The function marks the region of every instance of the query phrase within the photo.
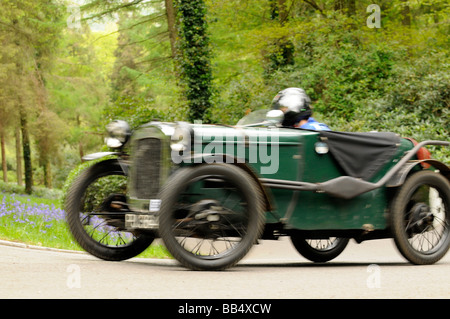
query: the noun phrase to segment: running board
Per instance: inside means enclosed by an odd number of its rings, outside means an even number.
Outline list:
[[[319,193],[326,193],[335,197],[346,199],[350,199],[359,195],[370,191],[377,188],[376,184],[364,181],[363,180],[347,176],[343,176],[321,183],[312,183],[289,181],[262,178],[260,181],[264,186],[271,188],[285,189],[299,191],[311,191]]]

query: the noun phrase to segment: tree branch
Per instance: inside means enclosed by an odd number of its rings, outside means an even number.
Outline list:
[[[136,5],[146,0],[133,0],[133,1],[111,8],[99,13],[82,19],[82,21],[84,21],[101,17],[108,14],[122,9]],[[83,10],[87,10],[93,8],[95,8],[96,4],[95,2],[93,3],[88,4],[81,6],[82,11]]]
[[[161,32],[151,36],[151,37],[143,39],[138,41],[130,42],[124,44],[118,45],[121,47],[125,47],[131,45],[142,43],[150,40],[154,38],[156,38],[160,36],[164,36],[168,34],[169,31],[167,30]]]
[[[311,6],[315,9],[318,10],[323,17],[327,17],[326,16],[322,8],[313,0],[302,0]]]
[[[94,40],[93,43],[103,38],[111,35],[117,33],[121,32],[125,30],[129,30],[139,25],[155,20],[164,16],[165,14],[166,13],[159,15],[158,15],[146,20],[139,22],[128,27],[117,30],[105,35],[103,35]]]

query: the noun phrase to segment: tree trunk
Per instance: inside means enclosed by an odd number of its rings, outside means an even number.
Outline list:
[[[334,10],[337,11],[341,11],[341,13],[344,9],[344,0],[335,0],[334,3]]]
[[[288,16],[288,11],[286,5],[286,0],[278,0],[278,4],[279,20],[281,25],[284,25],[287,20]]]
[[[356,13],[356,0],[347,0],[347,10],[348,8],[347,15],[350,17],[355,15]]]
[[[51,165],[50,161],[46,155],[43,165],[44,175],[44,184],[46,188],[52,188],[52,182],[51,169]]]
[[[32,193],[33,179],[32,173],[31,150],[29,135],[27,119],[25,111],[21,106],[20,113],[20,117],[22,137],[23,153],[24,164],[25,172],[25,191],[28,195]]]
[[[266,62],[264,73],[269,76],[275,71],[286,66],[294,64],[294,46],[292,42],[286,37],[282,37],[276,40],[271,44],[272,48],[268,54],[264,54]],[[277,20],[282,28],[289,19],[289,13],[288,9],[286,5],[286,0],[272,0],[269,2],[271,13],[271,20]]]
[[[20,126],[16,126],[15,132],[16,148],[16,166],[17,184],[20,186],[24,185],[23,184],[23,178],[22,159],[21,147],[20,134]]]
[[[409,5],[405,4],[403,5],[402,14],[402,24],[406,26],[410,26],[411,24],[411,14]],[[406,0],[401,0],[401,2],[405,3],[408,1]]]
[[[348,17],[355,15],[356,11],[356,1],[354,0],[335,0],[334,5],[334,10],[337,11],[341,11],[341,13],[345,13]]]
[[[78,148],[80,157],[80,161],[82,161],[84,156],[83,138],[82,136],[79,140],[78,144]],[[77,123],[77,127],[80,128],[81,128],[81,118],[79,114],[77,114],[76,119]]]
[[[7,171],[6,153],[5,148],[5,134],[3,128],[1,128],[0,131],[1,149],[2,162],[3,180],[6,184],[8,182]]]
[[[169,37],[171,48],[172,58],[174,58],[177,56],[176,41],[177,33],[176,35],[175,19],[176,13],[175,15],[175,10],[173,4],[173,0],[165,0],[165,4],[167,20],[168,24]]]

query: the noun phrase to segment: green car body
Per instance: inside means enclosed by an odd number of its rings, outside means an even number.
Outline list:
[[[320,183],[342,176],[343,172],[330,153],[318,154],[315,150],[315,144],[321,141],[319,133],[297,129],[270,127],[245,127],[239,128],[211,125],[184,124],[191,127],[195,140],[186,159],[175,166],[172,161],[169,148],[171,141],[173,123],[152,123],[136,132],[131,142],[132,146],[142,140],[157,138],[162,138],[161,159],[162,166],[160,183],[162,187],[169,174],[179,167],[204,164],[221,163],[236,165],[249,172],[258,180],[264,178],[289,181]],[[266,224],[283,224],[283,229],[314,230],[383,230],[387,228],[386,213],[387,205],[395,190],[384,186],[351,199],[337,198],[324,193],[289,190],[266,187],[260,182],[264,190],[267,204]],[[398,150],[391,160],[370,181],[376,182],[399,161],[403,154],[413,148],[413,142],[402,138]],[[132,195],[129,200],[139,203],[134,209],[145,211],[151,198],[138,198]],[[280,160],[277,165],[266,163],[269,157]],[[266,155],[266,162],[262,162],[260,154]],[[171,134],[163,135],[164,130]],[[271,152],[277,147],[275,155]],[[257,155],[252,157],[252,153]]]

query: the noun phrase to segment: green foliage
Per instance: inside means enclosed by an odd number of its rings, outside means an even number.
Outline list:
[[[395,53],[388,48],[381,47],[375,44],[366,47],[361,43],[361,39],[356,32],[344,31],[336,31],[331,35],[322,33],[310,28],[308,38],[298,43],[299,47],[298,62],[296,67],[284,72],[273,75],[272,80],[280,86],[297,86],[304,87],[315,102],[315,111],[334,117],[341,117],[351,121],[355,112],[358,108],[363,107],[364,99],[370,96],[382,96],[387,88],[385,80],[392,76],[392,66]],[[346,25],[336,21],[332,21],[337,29]],[[322,21],[317,21],[316,25]]]
[[[120,97],[110,107],[105,110],[105,125],[109,122],[113,120],[119,119],[127,121],[130,125],[132,129],[136,129],[141,125],[154,120],[165,121],[173,121],[178,118],[179,119],[184,117],[179,111],[181,110],[179,109],[172,112],[166,111],[156,108],[154,99],[147,99],[135,97]]]
[[[114,156],[107,156],[96,160],[84,162],[80,164],[75,167],[70,171],[62,188],[62,193],[60,199],[61,207],[64,207],[65,200],[67,195],[67,193],[70,187],[74,182],[77,177],[81,175],[83,171],[96,164],[103,161],[109,160],[114,158]]]
[[[448,71],[448,63],[429,63],[434,59],[442,61],[446,60],[439,54],[435,57],[422,57],[415,60],[413,65],[398,66],[397,75],[390,85],[391,89],[383,96],[375,99],[368,99],[366,107],[358,109],[355,114],[360,130],[375,130],[395,132],[405,137],[411,137],[419,141],[428,139],[443,140],[448,140],[450,135],[450,79]],[[450,150],[446,148],[430,147],[434,158],[450,163]]]
[[[257,23],[255,16],[258,5],[251,0],[245,12],[235,11],[233,18],[238,28],[244,28],[253,22],[259,27],[252,26],[252,31],[245,30],[246,42],[257,41],[248,47],[245,56],[252,57],[253,63],[241,64],[243,72],[230,74],[216,70],[216,80],[221,95],[215,98],[215,105],[212,111],[214,122],[232,124],[248,110],[270,107],[271,100],[278,91],[287,87],[303,87],[312,98],[315,115],[328,124],[335,130],[352,131],[389,130],[418,140],[431,139],[448,140],[449,136],[448,37],[448,23],[443,18],[448,7],[437,1],[425,9],[435,8],[424,15],[424,7],[411,6],[411,14],[414,18],[411,26],[403,25],[401,8],[395,2],[393,7],[387,2],[380,3],[382,10],[382,29],[371,29],[365,26],[367,15],[364,11],[370,2],[358,4],[354,15],[333,11],[332,2],[315,2],[323,9],[321,14],[307,14],[309,7],[297,3],[292,5],[290,21],[282,27],[270,19],[269,13]],[[271,51],[266,48],[280,38],[288,39],[294,46],[294,65],[275,70],[270,75],[264,74],[265,54]],[[234,30],[229,23],[226,31],[215,27],[216,32],[226,32],[234,35],[235,46],[240,40],[244,30]],[[450,152],[447,148],[434,148],[433,156],[448,161]],[[230,43],[222,43],[217,49],[224,59],[223,50],[229,50]],[[229,9],[240,2],[233,1],[222,5]],[[211,11],[221,18],[229,13]],[[212,40],[219,36],[213,33]]]
[[[16,128],[22,121],[29,143],[25,150],[29,170],[33,175],[34,184],[61,187],[71,169],[79,164],[81,156],[102,148],[105,123],[115,119],[128,120],[133,128],[155,119],[166,121],[201,119],[206,122],[234,124],[249,111],[269,107],[277,92],[287,87],[303,87],[312,98],[315,116],[336,130],[362,131],[371,130],[389,130],[421,140],[433,138],[449,140],[449,21],[450,7],[445,0],[414,1],[380,0],[375,3],[381,7],[381,29],[366,27],[367,8],[374,1],[334,0],[297,1],[293,0],[194,0],[111,1],[89,0],[80,8],[82,19],[75,29],[67,24],[77,18],[66,6],[69,2],[52,0],[20,1],[3,0],[0,15],[0,135],[5,139],[7,176],[11,182],[17,181]],[[178,11],[175,21],[176,35],[169,30],[168,13],[164,4],[173,2]],[[450,150],[435,148],[434,156],[448,160]],[[23,145],[19,145],[19,158],[23,156]]]

